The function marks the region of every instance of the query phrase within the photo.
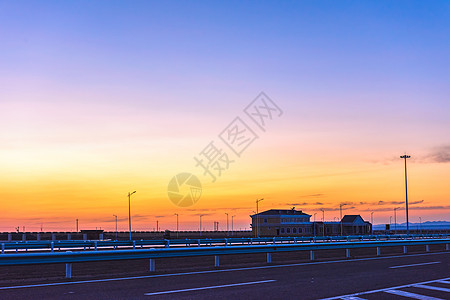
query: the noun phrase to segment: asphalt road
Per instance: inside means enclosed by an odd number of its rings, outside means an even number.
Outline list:
[[[336,299],[408,299],[404,296],[419,295],[441,299],[450,299],[450,252],[441,252],[345,260],[313,262],[283,265],[275,265],[166,274],[121,278],[41,284],[19,287],[0,287],[0,299],[175,299],[318,299],[336,297]],[[347,298],[343,296],[364,292],[356,298]],[[423,282],[422,286],[403,287],[401,286]]]

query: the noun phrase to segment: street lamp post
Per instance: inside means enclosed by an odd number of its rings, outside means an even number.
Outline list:
[[[389,235],[391,231],[391,230],[392,216],[390,216],[389,223]]]
[[[78,234],[78,219],[76,219],[76,231]],[[42,226],[41,227],[42,229]],[[41,229],[41,231],[42,231],[42,230]]]
[[[237,215],[233,215],[232,218],[232,227],[231,225],[232,229],[232,237],[234,234],[234,217]]]
[[[371,212],[371,233],[373,236],[373,216],[374,212]]]
[[[199,231],[200,236],[201,236],[202,230],[202,216],[205,216],[203,215],[199,215],[200,222],[199,223],[200,228]]]
[[[313,234],[314,238],[316,235],[315,226],[316,228],[315,224],[316,226],[315,221],[315,217],[317,213],[314,213],[313,218],[314,219],[313,224]]]
[[[179,236],[179,221],[178,223],[179,214],[177,213],[175,213],[177,221],[176,225],[177,231],[177,240]]]
[[[394,232],[395,236],[397,234],[396,229],[397,224],[396,219],[396,212],[398,208],[399,210],[399,207],[395,208],[394,209]]]
[[[421,217],[419,217],[419,226],[420,234],[422,234],[422,227],[421,222],[422,224],[421,219]]]
[[[131,192],[130,194],[130,192],[128,193],[129,207],[129,240],[131,240],[132,239],[131,234],[131,195],[132,195],[137,192],[135,191]]]
[[[412,156],[410,156],[405,154],[405,155],[399,157],[404,159],[405,167],[405,187],[406,205],[406,216],[407,232],[408,237],[409,235],[409,224],[408,207],[408,198],[407,181],[407,164],[406,160]]]
[[[113,215],[115,218],[115,229],[116,233],[115,231],[116,235],[115,233],[116,237],[116,242],[118,239],[118,234],[117,219],[117,215]]]
[[[321,210],[323,214],[322,220],[323,224],[323,237],[325,232],[324,221],[324,208],[321,208]]]
[[[340,224],[341,222],[340,226],[341,224],[340,228],[341,226],[341,236],[343,235],[343,231],[342,216],[342,207],[346,205],[345,203],[341,203],[340,206],[340,219],[341,217]]]
[[[260,198],[262,199],[257,199],[256,202],[257,211],[256,212],[256,230],[255,234],[258,239],[259,237],[259,209],[258,204],[259,202],[264,200],[264,198]]]
[[[229,214],[227,213],[225,213],[227,217],[227,237],[229,234]]]

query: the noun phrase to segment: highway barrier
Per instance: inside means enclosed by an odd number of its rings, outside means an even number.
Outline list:
[[[314,261],[314,251],[321,250],[346,249],[346,255],[349,259],[351,249],[360,248],[376,248],[377,255],[380,255],[382,247],[403,246],[404,253],[407,253],[407,246],[424,245],[428,251],[430,245],[446,245],[446,250],[449,250],[450,239],[434,239],[430,239],[375,241],[330,242],[314,243],[290,243],[250,245],[221,246],[207,247],[183,247],[124,250],[119,251],[113,250],[51,252],[7,253],[0,255],[0,265],[22,265],[56,263],[66,263],[66,277],[71,279],[72,269],[72,263],[83,262],[124,260],[141,259],[150,259],[150,271],[155,272],[155,260],[159,258],[180,257],[209,256],[215,256],[214,265],[219,267],[219,255],[267,253],[267,262],[271,262],[271,254],[279,252],[306,251],[310,251],[310,259]]]

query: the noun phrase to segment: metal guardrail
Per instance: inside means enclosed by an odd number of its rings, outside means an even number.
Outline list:
[[[23,265],[36,264],[59,263],[66,263],[66,277],[71,279],[72,267],[72,263],[79,262],[106,261],[141,259],[150,259],[150,271],[155,271],[155,258],[183,257],[206,256],[215,256],[215,267],[219,266],[219,255],[240,254],[246,254],[267,253],[267,262],[271,262],[271,257],[272,253],[282,252],[303,251],[310,251],[310,259],[314,261],[314,250],[323,250],[346,249],[346,256],[350,259],[350,250],[357,248],[376,248],[378,257],[381,253],[381,247],[403,246],[404,253],[407,253],[407,247],[415,245],[426,245],[426,251],[429,251],[429,245],[446,244],[446,250],[449,250],[450,239],[421,239],[419,240],[401,240],[379,241],[335,242],[283,244],[255,245],[222,246],[208,247],[195,247],[148,249],[122,250],[118,251],[110,250],[66,252],[13,253],[0,255],[0,265]]]
[[[411,239],[438,238],[450,238],[449,234],[429,234],[427,235],[377,235],[355,236],[327,236],[305,237],[285,237],[241,238],[226,238],[204,239],[184,239],[162,240],[138,240],[128,241],[94,240],[82,241],[70,240],[48,241],[25,241],[7,242],[1,243],[1,253],[3,254],[9,250],[14,250],[17,252],[20,250],[49,250],[52,252],[56,250],[66,249],[67,250],[72,249],[95,250],[108,248],[115,249],[131,248],[135,249],[136,247],[140,248],[156,246],[168,247],[173,246],[183,246],[190,247],[194,245],[199,247],[204,246],[231,245],[248,244],[246,245],[262,244],[294,243],[317,242],[362,241],[400,240]]]

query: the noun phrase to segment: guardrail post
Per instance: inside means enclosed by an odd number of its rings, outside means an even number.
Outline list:
[[[228,240],[229,239],[225,238],[225,247],[229,246],[228,245]],[[231,244],[231,243],[230,242],[230,244]]]
[[[426,245],[426,252],[427,252],[431,251],[429,249],[429,245]]]
[[[380,247],[377,247],[377,256],[380,256],[381,255],[381,251]]]
[[[273,239],[273,244],[277,243],[276,242],[275,236]]]
[[[12,240],[12,234],[10,233],[8,233],[8,242],[11,242]]]
[[[149,263],[150,271],[151,272],[155,272],[155,259],[151,258]]]
[[[267,263],[271,263],[272,261],[272,254],[271,253],[267,253]]]
[[[198,247],[201,247],[201,243],[199,238],[198,241]]]
[[[52,240],[51,245],[51,252],[54,252],[54,243]]]
[[[26,241],[26,235],[24,232],[22,235],[22,241]]]
[[[407,246],[403,246],[403,253],[406,254],[407,254]]]
[[[347,242],[349,242],[349,236],[347,236]]]
[[[66,278],[70,279],[71,277],[72,279],[72,263],[66,263]]]
[[[133,250],[135,250],[136,242],[137,241],[133,240]]]
[[[253,245],[253,238],[251,238],[250,241],[250,245]]]
[[[97,241],[95,241],[94,244],[94,250],[97,251]]]
[[[314,251],[312,250],[310,250],[310,260],[313,261],[314,261]]]
[[[170,242],[171,241],[167,240],[166,239],[165,248],[169,248],[170,246]]]
[[[4,254],[5,250],[5,245],[6,244],[2,243],[2,247],[0,248],[2,248],[1,253]]]
[[[37,236],[37,241],[40,241],[40,233],[38,233]]]
[[[219,267],[219,256],[217,255],[215,255],[215,267]]]
[[[346,258],[350,258],[350,250],[348,247],[346,250]]]

